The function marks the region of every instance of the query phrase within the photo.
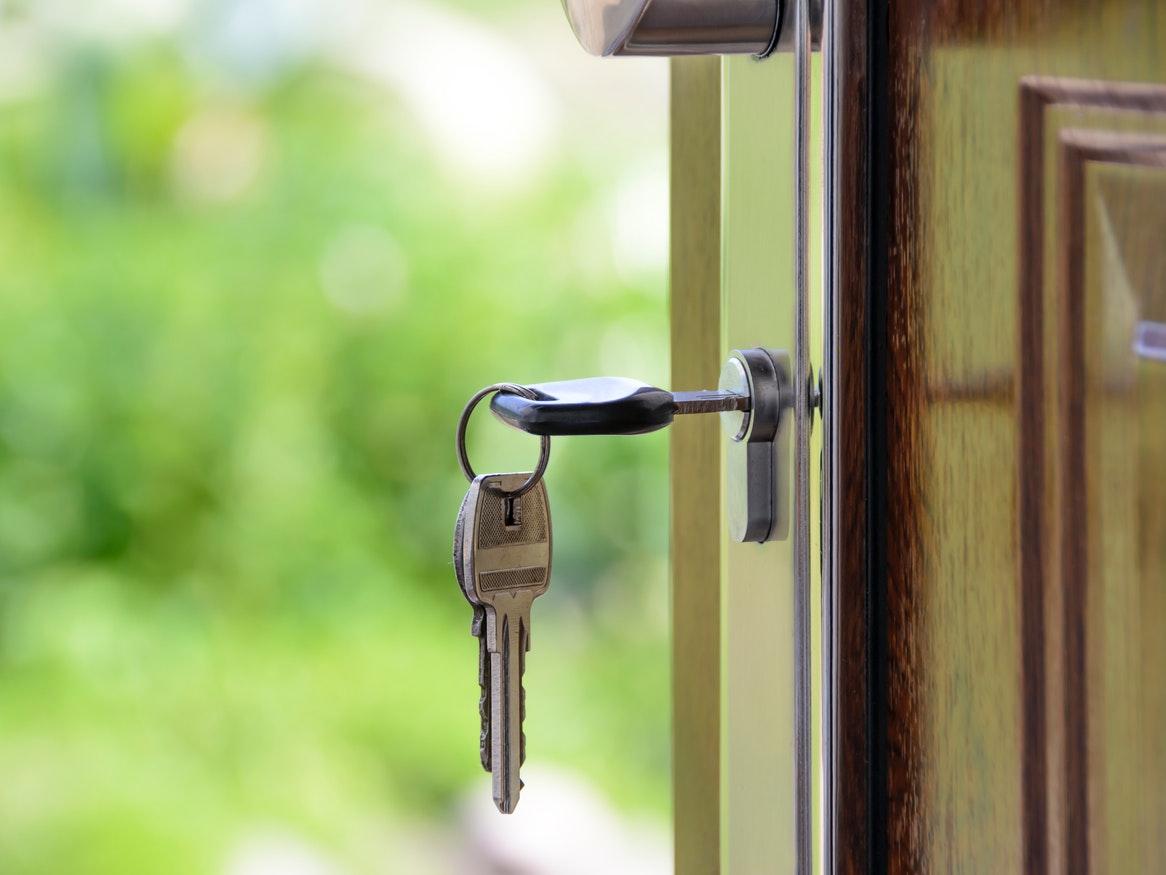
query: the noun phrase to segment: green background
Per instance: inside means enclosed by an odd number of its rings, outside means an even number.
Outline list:
[[[162,25],[133,29],[125,4],[99,4],[80,25],[35,3],[0,3],[0,53],[16,59],[0,69],[0,873],[200,873],[225,871],[232,854],[258,830],[298,836],[350,872],[446,871],[437,849],[459,841],[465,801],[490,794],[477,760],[476,646],[449,561],[452,526],[465,483],[454,462],[453,427],[465,399],[483,384],[617,373],[662,382],[667,372],[665,276],[660,256],[619,261],[646,230],[633,207],[647,197],[628,167],[653,180],[664,174],[661,73],[629,65],[626,76],[649,85],[621,96],[618,71],[554,66],[576,50],[555,3],[419,5],[519,53],[538,43],[526,65],[557,119],[531,173],[451,168],[400,89],[337,63],[340,52],[288,39],[227,40],[245,3],[190,3]],[[528,765],[551,765],[595,787],[622,816],[666,822],[668,801],[666,436],[557,440],[548,476],[557,540],[551,591],[536,604],[528,678]],[[471,428],[471,454],[483,469],[512,470],[533,464],[535,442],[481,415]],[[441,58],[443,30],[413,34],[427,56]],[[596,94],[572,70],[596,71]],[[604,102],[609,93],[622,97],[614,122]]]

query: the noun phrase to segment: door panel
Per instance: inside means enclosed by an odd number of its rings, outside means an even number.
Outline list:
[[[1065,569],[1066,716],[1074,722],[1066,726],[1069,851],[1074,858],[1087,858],[1097,872],[1152,872],[1166,866],[1166,774],[1162,748],[1166,747],[1162,631],[1166,616],[1166,439],[1166,369],[1161,345],[1146,342],[1138,327],[1161,324],[1166,294],[1166,137],[1077,130],[1061,133],[1063,310],[1062,329],[1064,448],[1060,456],[1064,497],[1060,547]]]
[[[1150,631],[1162,622],[1159,514],[1146,513],[1166,472],[1159,426],[1166,391],[1150,358],[1133,353],[1134,328],[1154,301],[1155,257],[1166,230],[1157,211],[1161,200],[1154,84],[1166,81],[1166,18],[1153,0],[1052,4],[955,1],[876,6],[873,76],[872,221],[873,307],[872,404],[884,406],[874,439],[886,474],[872,474],[877,529],[872,598],[885,604],[881,719],[886,732],[876,797],[885,816],[885,859],[891,871],[1130,871],[1162,869],[1161,740],[1166,734],[1160,693],[1162,653]]]
[[[1075,339],[1080,314],[1066,305],[1081,298],[1079,284],[1087,279],[1081,257],[1090,249],[1077,231],[1085,220],[1076,171],[1082,167],[1077,143],[1134,140],[1165,128],[1166,88],[1091,80],[1032,78],[1022,82],[1020,118],[1021,168],[1019,287],[1019,331],[1021,338],[1020,407],[1021,446],[1019,460],[1022,543],[1032,545],[1022,553],[1021,584],[1034,624],[1026,630],[1025,684],[1032,694],[1027,713],[1026,793],[1039,805],[1033,813],[1047,822],[1048,856],[1056,869],[1067,859],[1086,859],[1089,834],[1086,815],[1089,774],[1086,757],[1086,714],[1093,710],[1084,685],[1086,647],[1080,630],[1086,596],[1079,573],[1081,556],[1064,554],[1077,549],[1077,527],[1084,522],[1071,512],[1077,497],[1061,484],[1080,481],[1077,472],[1065,479],[1066,420],[1063,403],[1080,390],[1076,369],[1092,357]],[[1138,238],[1145,242],[1161,234],[1144,210],[1139,217],[1149,234]],[[1120,276],[1120,263],[1111,259],[1103,269]]]
[[[1166,17],[1155,0],[1053,3],[908,0],[907,4],[828,3],[825,41],[829,82],[825,387],[824,628],[814,627],[815,655],[826,654],[824,832],[828,855],[840,871],[1166,871],[1166,647],[1159,633],[1166,615],[1166,263]],[[717,636],[692,618],[700,582],[685,570],[676,570],[677,677],[677,719],[717,697],[718,714],[677,729],[677,755],[715,734],[720,756],[685,790],[699,766],[677,760],[677,848],[687,812],[719,810],[714,835],[723,872],[784,871],[793,863],[793,618],[789,544],[714,545],[703,535],[678,547],[719,591]],[[720,309],[712,316],[705,291],[680,281],[719,333],[718,361],[733,346],[791,345],[792,65],[779,58],[725,60],[721,84]],[[679,436],[673,472],[676,542],[702,529],[694,489],[680,482],[711,459],[713,437]],[[721,674],[682,695],[683,675],[715,637]],[[715,773],[717,802],[704,805],[692,788],[708,788]],[[707,331],[699,334],[703,368],[710,354]],[[686,337],[682,308],[674,337]]]
[[[1086,802],[1085,715],[1088,710],[1082,677],[1085,670],[1083,643],[1078,627],[1085,601],[1078,570],[1080,556],[1065,556],[1065,549],[1076,549],[1075,527],[1082,522],[1069,513],[1075,495],[1061,484],[1079,478],[1064,479],[1066,425],[1062,403],[1076,388],[1065,380],[1084,360],[1077,340],[1067,347],[1065,331],[1076,323],[1060,317],[1069,313],[1070,285],[1085,281],[1080,256],[1087,250],[1076,230],[1084,219],[1077,184],[1068,184],[1065,173],[1079,166],[1078,159],[1066,164],[1072,142],[1091,137],[1109,138],[1151,133],[1166,120],[1154,107],[1166,108],[1166,89],[1091,80],[1038,78],[1022,83],[1020,131],[1022,152],[1021,234],[1026,237],[1020,256],[1020,335],[1032,341],[1023,343],[1020,380],[1021,452],[1018,462],[1023,539],[1035,546],[1022,556],[1022,586],[1034,613],[1043,607],[1039,625],[1027,635],[1032,657],[1025,665],[1026,683],[1046,705],[1031,704],[1027,738],[1034,749],[1028,761],[1030,795],[1034,800],[1045,787],[1050,859],[1057,865],[1067,852],[1076,859],[1087,855]],[[1046,754],[1040,755],[1040,739],[1045,738]],[[1035,650],[1043,638],[1043,654]],[[1120,267],[1111,259],[1109,270]]]

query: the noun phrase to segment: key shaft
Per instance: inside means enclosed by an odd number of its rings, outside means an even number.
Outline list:
[[[750,408],[750,398],[746,395],[717,390],[699,390],[686,392],[673,392],[676,415],[717,413],[728,412],[747,412]]]
[[[491,652],[491,739],[492,787],[495,804],[502,813],[512,813],[517,805],[522,786],[520,773],[523,757],[523,737],[524,697],[523,678],[528,637],[529,600],[523,605],[494,607],[496,649]]]

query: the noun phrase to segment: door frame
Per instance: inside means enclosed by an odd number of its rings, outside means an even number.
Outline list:
[[[885,63],[885,47],[874,38],[882,11],[866,2],[826,1],[824,36],[824,142],[813,147],[823,149],[824,345],[822,368],[822,632],[821,759],[820,842],[824,872],[866,872],[885,867],[885,757],[884,659],[885,647],[885,581],[880,578],[880,478],[872,460],[880,457],[886,417],[874,389],[885,366],[885,343],[879,334],[878,277],[885,277],[884,235],[873,218],[887,197],[872,169],[885,138],[874,125],[887,96],[872,87]],[[723,559],[720,528],[707,522],[721,502],[721,479],[707,474],[720,469],[721,439],[718,423],[710,417],[691,417],[673,427],[671,450],[673,773],[675,857],[678,875],[720,872],[726,838],[722,793],[723,704],[721,587]],[[723,119],[722,59],[679,58],[671,60],[671,292],[672,386],[714,386],[723,357],[722,270]]]

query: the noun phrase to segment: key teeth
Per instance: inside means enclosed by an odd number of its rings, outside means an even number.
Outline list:
[[[519,693],[520,745],[519,762],[520,766],[525,764],[526,754],[526,738],[524,729],[527,712],[526,708],[525,687],[524,683],[526,652],[528,652],[530,644],[529,626],[524,621],[521,626],[522,645],[519,649]]]
[[[483,768],[487,773],[491,772],[491,738],[488,694],[483,690],[479,702],[479,713],[481,722],[480,739],[480,760]]]
[[[479,682],[480,688],[479,703],[480,731],[479,742],[480,762],[484,770],[489,774],[492,770],[490,699],[489,653],[486,648],[484,623],[480,622],[484,615],[484,610],[476,606],[475,611],[475,633],[479,642]]]
[[[486,773],[491,771],[489,699],[489,678],[487,666],[488,655],[484,638],[485,631],[481,619],[484,611],[476,606],[471,630],[479,642],[479,668],[478,677],[480,690],[478,703],[480,723],[479,746],[480,762]]]

